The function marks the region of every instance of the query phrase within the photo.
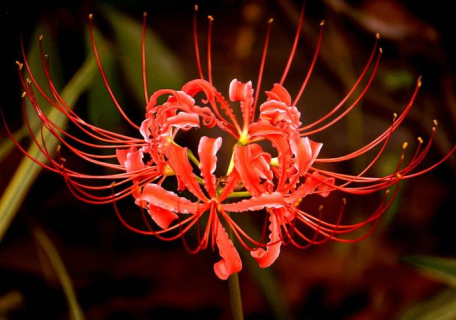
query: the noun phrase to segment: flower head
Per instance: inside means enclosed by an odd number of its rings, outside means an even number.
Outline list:
[[[105,174],[87,174],[72,170],[58,153],[57,158],[51,156],[44,140],[31,134],[34,141],[48,160],[47,164],[30,157],[40,165],[63,176],[71,192],[79,199],[94,204],[114,203],[123,198],[132,197],[139,210],[148,217],[143,228],[130,225],[115,205],[115,211],[122,222],[132,231],[166,240],[184,239],[189,230],[196,230],[197,246],[193,249],[184,241],[188,251],[195,252],[208,248],[217,249],[221,258],[214,266],[214,271],[221,280],[242,269],[242,263],[234,242],[235,238],[263,268],[270,266],[279,256],[282,245],[291,244],[303,248],[333,240],[343,242],[355,242],[369,235],[395,197],[400,181],[425,173],[445,160],[455,149],[435,165],[420,171],[415,170],[430,149],[435,133],[435,127],[426,145],[420,137],[413,158],[406,160],[403,152],[399,154],[396,169],[383,177],[371,177],[367,173],[378,161],[390,138],[411,109],[421,84],[419,79],[415,91],[408,104],[400,115],[394,115],[391,126],[365,146],[347,155],[333,158],[320,157],[323,143],[312,140],[313,135],[326,129],[341,119],[354,108],[367,91],[375,75],[381,56],[377,37],[371,56],[353,87],[339,104],[320,119],[308,124],[303,124],[299,102],[315,65],[322,37],[322,23],[314,59],[297,95],[293,98],[284,85],[297,47],[303,16],[301,12],[297,34],[282,79],[265,93],[266,99],[261,101],[261,81],[266,59],[272,20],[269,23],[258,80],[254,89],[252,81],[242,82],[234,78],[226,90],[228,101],[213,83],[210,50],[213,18],[209,18],[208,74],[206,79],[202,73],[196,30],[194,34],[199,78],[189,81],[179,90],[169,88],[161,89],[149,96],[145,82],[145,117],[141,124],[134,124],[118,103],[110,87],[99,58],[92,30],[92,16],[90,16],[90,27],[94,52],[101,74],[114,103],[128,124],[139,132],[133,137],[105,130],[87,123],[68,107],[52,84],[46,63],[42,63],[53,96],[47,95],[35,79],[24,55],[24,64],[19,63],[20,75],[26,98],[30,101],[44,127],[60,141],[62,148],[89,162],[113,172]],[[345,200],[341,201],[336,221],[326,220],[323,208],[315,212],[304,211],[299,204],[310,195],[325,197],[332,193],[347,193],[361,196],[378,192],[384,192],[375,211],[361,223],[344,223]],[[217,128],[235,139],[229,159],[229,166],[220,169],[227,173],[216,175],[219,153],[225,140],[220,136],[201,136],[197,150],[191,150],[176,141],[177,134],[181,137],[202,127],[209,129]],[[42,110],[35,95],[42,95],[90,139],[73,136],[50,120]],[[349,161],[365,154],[372,150],[378,151],[369,164],[357,175],[345,174],[319,168],[319,164]],[[253,237],[239,222],[245,215],[262,214],[265,226],[261,237]],[[361,85],[363,81],[367,83],[351,105],[346,106],[347,101]],[[367,231],[353,239],[346,235],[362,228]],[[111,150],[111,155],[101,155],[95,151],[100,148]],[[22,70],[24,65],[30,79],[25,79]]]

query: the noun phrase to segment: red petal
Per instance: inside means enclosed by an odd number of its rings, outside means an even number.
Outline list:
[[[141,149],[137,150],[136,151],[134,147],[127,149],[117,149],[116,151],[116,155],[118,160],[121,165],[125,166],[126,171],[128,172],[132,172],[144,169],[145,166],[142,160],[143,158],[143,153]]]
[[[266,95],[268,96],[268,101],[271,100],[276,100],[284,103],[288,106],[290,106],[292,102],[291,97],[287,90],[281,85],[276,83],[271,91],[266,91]]]
[[[210,101],[214,99],[215,93],[216,92],[214,87],[208,82],[204,80],[200,79],[196,79],[188,82],[182,87],[182,91],[186,92],[189,95],[193,97],[194,96],[198,93],[202,91],[203,91],[207,98],[207,101]]]
[[[276,124],[282,121],[287,121],[285,122],[291,123],[291,119],[287,114],[289,107],[284,103],[275,100],[271,100],[264,103],[260,106],[260,119],[267,121],[275,125]]]
[[[294,129],[296,129],[301,125],[300,118],[300,113],[297,108],[293,106],[291,107],[282,102],[271,100],[264,103],[260,106],[260,119],[270,122],[275,126],[281,122],[285,122],[293,126]]]
[[[213,127],[217,124],[217,120],[215,115],[211,110],[211,109],[207,107],[203,107],[195,106],[193,108],[194,112],[198,114],[201,118],[203,120],[203,124],[209,128]]]
[[[216,178],[213,174],[216,167],[217,159],[216,152],[220,149],[222,142],[222,138],[213,139],[203,136],[200,140],[198,148],[198,152],[200,161],[200,165],[201,173],[205,183],[205,187],[210,197],[216,197],[215,188]]]
[[[268,153],[263,151],[260,145],[256,144],[251,144],[250,146],[252,153],[252,158],[251,163],[255,168],[260,178],[266,180],[272,184],[273,174],[271,170],[270,171],[271,155]]]
[[[138,171],[145,168],[143,161],[143,154],[142,150],[137,150],[133,147],[129,149],[116,149],[116,155],[118,160],[120,164],[124,166],[127,173]],[[133,180],[133,186],[131,187],[132,195],[136,200],[140,194],[140,190],[138,186],[141,176],[136,174]],[[141,201],[135,201],[138,205],[142,206]]]
[[[167,102],[174,104],[177,104],[181,110],[186,111],[191,111],[195,103],[195,100],[190,95],[183,91],[176,91],[173,95],[169,97]]]
[[[171,222],[178,218],[177,214],[169,210],[164,209],[160,207],[153,205],[149,203],[149,207],[148,211],[151,217],[157,225],[163,229],[167,229]]]
[[[246,83],[242,83],[236,79],[231,81],[229,89],[229,96],[230,100],[234,102],[239,101],[241,102],[241,109],[243,116],[243,122],[245,126],[250,121],[252,109],[253,101],[253,91],[252,84],[251,80]]]
[[[195,113],[180,112],[176,115],[168,118],[167,119],[164,125],[163,130],[164,131],[168,130],[169,127],[175,127],[184,130],[188,130],[192,128],[198,128],[199,126],[199,116]]]
[[[242,262],[238,253],[232,242],[229,238],[227,233],[222,225],[220,221],[218,221],[216,237],[216,241],[219,252],[222,259],[214,264],[214,271],[219,279],[226,280],[231,275],[238,272],[242,270]]]
[[[283,130],[277,127],[272,125],[269,121],[263,120],[253,123],[249,126],[249,135],[252,137],[264,137],[270,135],[283,135]]]
[[[151,138],[151,137],[156,130],[155,117],[153,113],[152,112],[148,112],[146,116],[146,118],[142,123],[140,127],[140,132],[146,142],[150,142]]]
[[[229,97],[232,102],[241,101],[246,101],[250,99],[252,99],[253,93],[252,84],[251,80],[246,83],[242,83],[236,79],[233,79],[230,84],[229,89]]]
[[[146,112],[149,113],[152,109],[157,108],[157,99],[162,96],[167,95],[169,95],[168,101],[172,100],[173,101],[177,101],[178,104],[185,105],[192,105],[194,104],[194,100],[184,92],[180,92],[175,90],[167,89],[161,89],[154,92],[154,94],[149,98],[149,103],[146,108]]]
[[[286,206],[286,202],[281,193],[277,192],[272,192],[274,193],[265,194],[238,202],[237,203],[221,204],[223,210],[230,212],[235,212],[256,211],[261,210],[265,208],[278,208]]]
[[[166,153],[171,166],[178,177],[184,183],[188,190],[200,200],[204,202],[208,202],[209,201],[204,194],[197,181],[193,173],[192,167],[188,159],[187,152],[187,148],[180,147],[173,144],[169,144]]]
[[[159,207],[166,210],[182,213],[196,213],[201,212],[204,207],[185,198],[180,197],[174,193],[166,190],[160,186],[150,183],[145,186],[139,199],[142,201],[146,201],[156,207]]]
[[[287,198],[287,203],[294,203],[301,198],[306,196],[314,192],[318,187],[321,191],[325,191],[319,195],[323,196],[327,196],[334,189],[330,186],[334,184],[334,178],[329,178],[322,175],[315,171],[313,174],[308,176],[303,184],[294,192]]]
[[[288,165],[290,161],[291,157],[291,153],[290,144],[288,140],[282,131],[266,121],[261,121],[251,125],[249,129],[250,135],[253,137],[261,137],[265,139],[270,140],[273,145],[277,150],[278,154],[279,170],[280,174],[279,179],[276,190],[281,190],[286,182]]]
[[[143,158],[143,152],[140,150],[136,150],[138,151],[133,151],[128,153],[127,156],[127,160],[125,161],[125,165],[127,172],[132,172],[144,169],[146,167],[145,166],[142,160]]]
[[[326,178],[325,181],[327,183],[323,183],[321,184],[317,187],[317,191],[318,191],[320,196],[325,197],[327,197],[330,193],[330,192],[334,190],[335,189],[331,186],[335,184],[335,179],[333,178]]]
[[[261,248],[254,249],[256,250],[251,251],[251,255],[258,263],[261,268],[266,268],[273,264],[278,257],[280,253],[280,249],[282,242],[280,239],[279,225],[278,224],[276,214],[275,212],[271,212],[269,216],[270,224],[269,228],[271,232],[269,237],[270,241],[265,249]]]
[[[119,164],[124,165],[125,167],[125,162],[127,158],[127,154],[129,153],[131,149],[116,149],[116,154]]]
[[[298,176],[302,176],[307,173],[308,170],[315,160],[319,153],[323,145],[322,143],[317,143],[312,141],[306,137],[301,139],[297,134],[296,139],[292,139],[290,145],[292,151],[295,156],[297,161],[296,166]]]
[[[244,146],[240,146],[236,145],[234,153],[234,165],[240,176],[244,186],[250,193],[251,195],[256,196],[260,195],[262,193],[262,189],[260,185],[260,178],[255,167],[252,164],[253,155],[252,154],[251,145]]]

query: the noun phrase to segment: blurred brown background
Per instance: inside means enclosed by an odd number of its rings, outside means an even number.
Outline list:
[[[116,218],[112,206],[92,206],[76,200],[66,188],[62,177],[43,171],[34,184],[0,245],[0,319],[68,319],[68,308],[61,286],[31,230],[44,230],[58,250],[74,285],[79,303],[87,319],[231,319],[227,284],[214,276],[212,266],[219,257],[210,250],[189,256],[179,241],[168,243],[135,234],[125,229]],[[302,123],[308,123],[325,114],[345,96],[366,63],[375,41],[375,33],[379,32],[384,52],[377,76],[365,98],[349,117],[311,139],[324,142],[323,157],[334,157],[346,154],[364,145],[390,125],[393,113],[404,109],[412,95],[418,76],[423,75],[423,85],[411,113],[391,141],[380,166],[373,173],[384,175],[400,154],[402,143],[408,140],[410,153],[414,151],[417,136],[429,139],[433,119],[438,119],[439,126],[434,146],[421,168],[431,165],[443,157],[456,141],[456,91],[453,13],[445,1],[432,2],[363,0],[353,1],[326,0],[306,2],[306,15],[300,44],[286,86],[293,96],[303,80],[314,52],[320,20],[326,20],[321,52],[310,82],[299,104]],[[283,248],[279,259],[267,273],[245,261],[240,277],[246,319],[405,319],[404,312],[443,293],[449,296],[445,302],[450,310],[456,303],[456,295],[448,285],[430,278],[405,262],[403,256],[424,255],[452,258],[456,256],[454,233],[456,159],[454,155],[447,162],[431,172],[402,184],[398,197],[370,238],[355,244],[329,243],[302,251],[289,246]],[[95,23],[111,46],[114,70],[113,88],[121,103],[137,121],[141,121],[144,106],[132,87],[127,65],[138,53],[120,47],[105,11],[108,4],[140,25],[143,11],[149,12],[147,24],[167,50],[148,48],[157,64],[172,64],[177,74],[157,74],[148,69],[151,88],[166,83],[176,89],[197,76],[192,34],[193,2],[169,1],[68,1],[64,3],[43,1],[25,5],[10,1],[2,3],[1,107],[12,130],[18,129],[23,123],[20,106],[21,90],[14,61],[21,59],[19,38],[23,37],[26,50],[37,41],[34,29],[44,25],[45,48],[57,43],[57,53],[51,56],[51,62],[61,65],[60,81],[64,85],[79,68],[88,51],[85,39],[89,13],[95,13]],[[215,86],[227,97],[230,79],[256,82],[268,19],[274,18],[262,90],[267,90],[280,79],[293,41],[301,5],[300,1],[199,1],[199,39],[203,57],[205,52],[208,13],[214,17],[213,42],[213,73]],[[104,109],[87,94],[78,101],[76,112],[111,130],[123,130],[120,119],[106,114]],[[346,216],[355,221],[367,216],[375,207],[375,199],[349,198]],[[22,155],[16,149],[2,160],[0,170],[0,192],[6,187]],[[367,157],[336,168],[339,172],[356,173],[368,163]],[[132,203],[124,202],[120,207],[135,214],[137,209]],[[84,170],[84,162],[73,162],[75,168]],[[2,124],[0,131],[2,141],[8,138]],[[311,199],[307,205],[312,208],[319,199]],[[93,88],[102,90],[99,82]]]

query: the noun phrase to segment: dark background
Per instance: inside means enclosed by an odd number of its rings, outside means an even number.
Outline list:
[[[62,177],[42,171],[0,245],[0,299],[14,292],[17,299],[4,315],[4,319],[68,319],[67,305],[61,287],[48,262],[44,261],[31,231],[37,227],[45,231],[59,251],[73,282],[79,302],[87,319],[230,319],[228,285],[214,276],[211,265],[219,258],[210,250],[194,255],[188,254],[179,241],[168,243],[135,234],[125,229],[118,221],[111,206],[94,206],[77,201],[66,188]],[[433,119],[439,119],[438,132],[434,146],[421,168],[431,165],[443,157],[456,141],[456,113],[454,32],[452,12],[445,1],[424,2],[363,0],[359,1],[307,1],[303,36],[286,86],[292,94],[297,92],[313,54],[320,20],[325,18],[326,24],[321,53],[312,78],[299,105],[304,123],[317,119],[341,100],[365,64],[373,46],[376,32],[381,32],[384,52],[377,77],[356,114],[311,139],[325,143],[324,156],[329,157],[345,154],[362,146],[390,125],[393,113],[403,110],[411,97],[418,76],[423,75],[423,86],[411,113],[391,142],[386,157],[399,156],[403,141],[408,141],[411,153],[416,146],[416,137],[429,138]],[[396,319],[411,306],[431,298],[446,288],[443,284],[430,279],[402,261],[403,256],[416,254],[449,257],[456,256],[454,241],[455,183],[456,161],[454,156],[444,164],[431,172],[403,184],[399,195],[374,234],[364,241],[350,245],[330,243],[303,251],[287,246],[271,269],[278,285],[278,296],[282,297],[294,319]],[[214,15],[213,46],[214,83],[226,97],[229,81],[234,78],[256,82],[267,20],[271,17],[275,18],[262,90],[268,89],[281,76],[294,36],[301,3],[286,1],[199,1],[199,37],[201,46],[205,46],[206,14]],[[2,4],[1,106],[11,130],[19,128],[23,122],[20,105],[21,90],[15,60],[21,60],[20,41],[21,35],[26,48],[36,40],[31,36],[39,21],[49,28],[45,40],[58,43],[63,83],[67,82],[78,69],[85,57],[84,40],[88,13],[94,13],[98,25],[107,39],[115,40],[98,1],[38,2],[26,5],[7,1]],[[140,22],[144,11],[148,11],[148,24],[178,60],[184,79],[174,89],[180,88],[185,82],[198,76],[194,60],[192,32],[193,2],[167,1],[112,1],[110,5]],[[264,271],[245,265],[240,277],[246,319],[275,319],[273,309],[256,279]],[[374,208],[374,199],[352,198],[346,213],[355,220],[365,218]],[[0,191],[4,190],[22,154],[16,150],[0,163]],[[141,119],[144,107],[133,98],[121,71],[117,88],[124,89],[123,101],[134,118]],[[355,173],[364,164],[362,160],[335,168],[342,172]],[[76,108],[83,115],[89,114],[90,100],[83,96]],[[249,35],[253,37],[246,46],[241,39]],[[2,124],[0,130],[2,141],[7,138]],[[75,163],[82,171],[85,164]],[[135,206],[124,206],[134,212]],[[381,166],[374,172],[381,174]]]

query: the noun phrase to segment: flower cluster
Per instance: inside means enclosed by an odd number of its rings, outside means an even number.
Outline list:
[[[436,129],[426,144],[420,139],[414,156],[404,164],[404,151],[400,156],[395,170],[384,177],[370,177],[366,174],[379,158],[394,132],[409,112],[421,84],[419,79],[411,101],[400,115],[395,115],[391,125],[375,139],[360,149],[342,157],[332,158],[319,158],[323,144],[309,139],[312,135],[327,128],[345,116],[365,94],[373,79],[381,56],[377,38],[370,58],[352,89],[342,101],[324,117],[307,125],[301,124],[301,115],[297,105],[314,66],[321,40],[321,31],[313,62],[297,96],[293,99],[283,84],[295,53],[303,18],[303,13],[285,71],[280,82],[264,93],[267,99],[261,103],[259,94],[271,23],[269,27],[257,87],[253,88],[252,82],[231,81],[228,92],[229,103],[213,84],[210,70],[207,81],[203,76],[195,30],[195,41],[199,78],[188,82],[180,90],[162,89],[149,96],[145,85],[146,107],[144,121],[139,125],[132,122],[117,102],[105,76],[92,34],[94,52],[102,76],[115,104],[130,125],[138,131],[138,137],[131,137],[105,130],[87,123],[68,107],[52,84],[46,63],[43,64],[52,96],[46,95],[34,78],[24,54],[24,64],[18,63],[21,71],[24,67],[30,75],[30,81],[20,72],[25,94],[35,109],[44,127],[56,137],[64,148],[85,160],[116,172],[97,175],[86,174],[71,170],[58,154],[56,159],[51,156],[44,142],[31,133],[34,141],[48,160],[49,165],[33,159],[42,166],[63,176],[71,192],[82,201],[99,204],[114,203],[129,196],[147,217],[144,229],[130,225],[115,205],[115,210],[122,222],[131,230],[167,240],[182,238],[190,230],[196,230],[197,246],[188,250],[194,252],[210,247],[218,250],[221,259],[214,266],[215,273],[222,280],[242,269],[242,262],[233,241],[246,248],[261,267],[269,267],[278,257],[282,246],[289,243],[302,248],[332,240],[343,242],[358,241],[371,233],[382,215],[394,199],[400,181],[424,173],[434,167],[411,173],[423,159],[430,148]],[[380,203],[375,211],[362,222],[345,224],[342,219],[345,203],[341,202],[337,221],[324,220],[323,210],[313,213],[306,212],[299,205],[301,200],[313,194],[325,197],[334,192],[363,195],[384,191]],[[317,168],[319,163],[334,163],[353,159],[374,149],[378,150],[367,167],[356,175],[343,174]],[[36,90],[64,115],[93,143],[72,135],[52,122],[41,109],[35,95]],[[196,153],[177,142],[176,138],[202,127],[214,129],[215,137],[201,136]],[[253,236],[241,226],[238,218],[254,212],[264,215],[264,233],[258,238]],[[218,154],[224,142],[217,132],[224,132],[235,139],[224,175],[214,175],[218,162]],[[351,105],[341,110],[363,81],[367,83]],[[354,239],[344,236],[361,228],[367,229],[362,236]],[[85,150],[101,148],[113,151],[111,155],[102,155]],[[235,108],[240,108],[240,117],[236,116]],[[213,20],[210,16],[209,27],[210,33]],[[104,184],[87,182],[108,181]],[[92,31],[92,15],[89,24]]]

